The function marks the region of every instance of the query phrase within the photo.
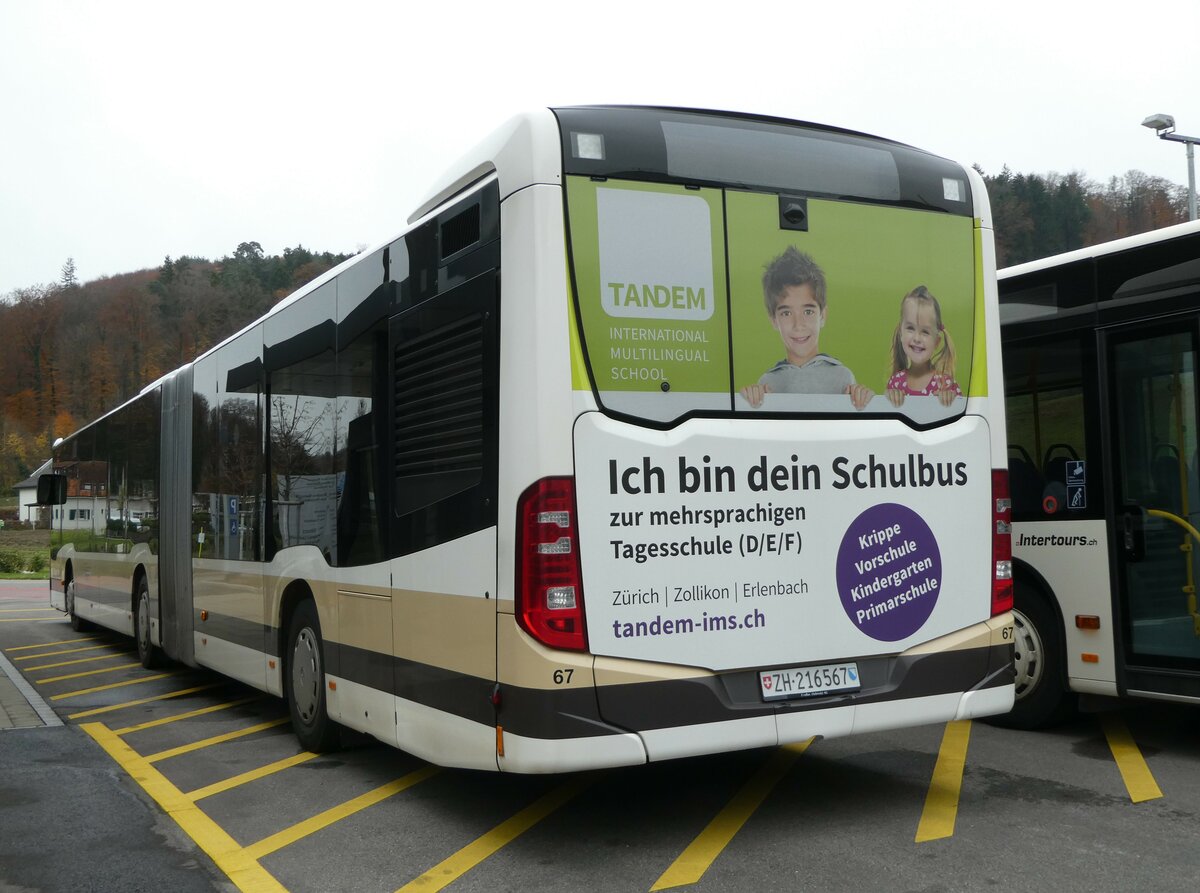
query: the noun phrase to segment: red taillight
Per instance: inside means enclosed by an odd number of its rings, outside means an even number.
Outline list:
[[[538,641],[550,647],[582,651],[587,650],[579,553],[578,529],[573,477],[551,477],[535,482],[523,493],[518,503],[516,614],[521,627]]]
[[[991,614],[995,616],[1010,611],[1013,605],[1011,522],[1011,502],[1008,473],[1007,469],[994,469],[992,473],[993,501],[993,548],[994,570]]]

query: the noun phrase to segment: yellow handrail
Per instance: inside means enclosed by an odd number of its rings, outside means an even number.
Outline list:
[[[1200,613],[1198,609],[1196,589],[1194,582],[1191,551],[1193,551],[1192,543],[1186,539],[1180,548],[1186,555],[1187,582],[1182,591],[1187,595],[1187,610],[1193,620],[1194,634],[1200,638]],[[1182,527],[1196,542],[1200,542],[1200,532],[1185,519],[1172,513],[1157,509],[1147,509],[1146,514],[1169,520]]]

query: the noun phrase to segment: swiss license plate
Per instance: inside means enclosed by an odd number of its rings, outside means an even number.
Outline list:
[[[861,685],[856,662],[843,663],[760,671],[760,685],[763,699],[768,701],[791,698],[807,697],[860,690]]]

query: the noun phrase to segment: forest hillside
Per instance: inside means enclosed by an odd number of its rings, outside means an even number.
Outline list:
[[[84,283],[77,281],[73,260],[64,262],[60,282],[17,289],[0,300],[0,330],[8,334],[8,349],[0,353],[0,494],[11,495],[13,485],[29,476],[49,455],[53,439],[68,434],[139,392],[148,383],[191,360],[216,343],[265,313],[273,304],[350,256],[295,248],[273,257],[264,254],[258,242],[244,242],[230,255],[215,261],[192,257],[166,258],[159,268],[111,276]]]

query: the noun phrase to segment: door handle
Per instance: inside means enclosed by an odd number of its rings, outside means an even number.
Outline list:
[[[1144,510],[1139,506],[1133,505],[1125,508],[1120,517],[1121,527],[1120,534],[1126,560],[1130,562],[1141,561],[1145,555],[1144,516]]]

